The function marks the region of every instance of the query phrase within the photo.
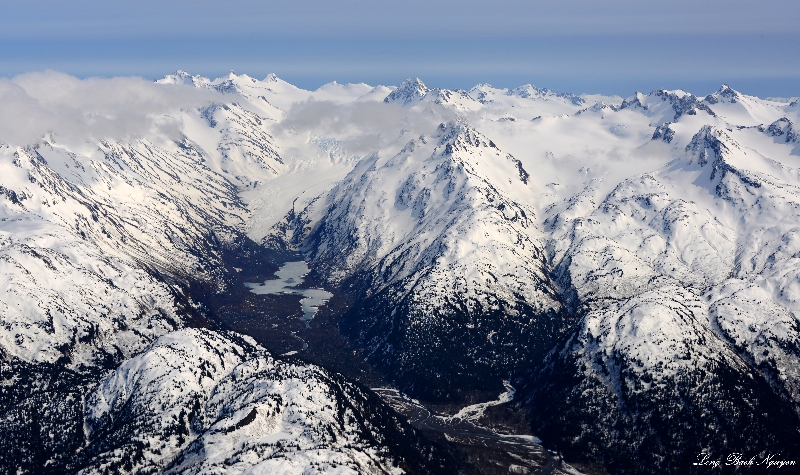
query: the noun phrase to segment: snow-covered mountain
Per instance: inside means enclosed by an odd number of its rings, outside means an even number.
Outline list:
[[[302,256],[311,270],[307,280],[335,294],[325,317],[331,335],[323,353],[305,346],[295,351],[325,366],[325,353],[347,372],[348,362],[367,365],[409,396],[457,404],[496,396],[510,379],[535,436],[570,460],[618,473],[682,473],[700,453],[800,456],[800,312],[797,282],[800,277],[800,146],[797,101],[764,100],[724,87],[706,96],[662,89],[626,98],[562,93],[529,85],[509,90],[480,84],[469,91],[430,88],[417,78],[392,87],[332,83],[307,92],[271,75],[262,80],[235,74],[213,80],[179,71],[151,84],[140,80],[78,80],[54,73],[16,77],[0,90],[0,226],[0,366],[0,464],[4,472],[37,473],[248,473],[330,471],[337,473],[439,473],[456,470],[451,453],[416,432],[372,392],[319,365],[285,360],[266,350],[278,325],[271,314],[236,327],[260,340],[222,330],[253,302],[217,308],[225,295],[250,295],[246,276],[271,276],[281,263],[259,255]],[[285,338],[299,339],[316,324],[303,320]]]
[[[341,287],[357,293],[362,303],[344,320],[345,328],[376,364],[407,387],[429,397],[452,398],[454,392],[497,384],[497,377],[526,364],[529,355],[543,351],[565,326],[556,290],[549,281],[541,236],[536,228],[534,208],[520,203],[518,197],[529,192],[529,174],[518,161],[473,128],[462,123],[441,124],[430,134],[410,139],[395,156],[382,158],[378,152],[364,159],[324,197],[295,219],[289,240],[305,252],[315,273],[331,287]],[[441,349],[451,342],[460,342],[443,356]]]
[[[161,332],[180,326],[179,286],[154,274],[165,273],[177,281],[190,279],[211,282],[223,291],[225,271],[218,254],[220,242],[233,240],[245,211],[232,183],[203,164],[202,154],[187,141],[158,145],[140,137],[126,143],[107,140],[71,145],[59,143],[51,136],[36,144],[25,147],[4,146],[0,151],[5,199],[2,220],[5,285],[3,289],[3,353],[27,361],[52,362],[66,356],[72,366],[93,365],[111,355],[129,355]]]
[[[126,361],[103,379],[88,396],[84,404],[86,444],[81,450],[82,461],[79,473],[117,472],[123,470],[135,473],[207,473],[221,470],[229,472],[304,474],[313,471],[328,473],[405,473],[404,466],[420,473],[449,469],[436,450],[419,441],[419,435],[395,413],[382,408],[375,395],[319,367],[277,360],[247,337],[201,330],[183,330],[162,336],[139,355]]]
[[[545,364],[530,377],[528,402],[533,408],[534,427],[575,450],[573,457],[605,460],[615,473],[639,473],[654,465],[672,473],[695,461],[697,454],[685,449],[689,446],[720,453],[732,448],[753,454],[774,451],[795,452],[798,428],[798,310],[794,293],[796,252],[792,244],[797,228],[798,175],[792,145],[772,137],[789,119],[780,119],[769,127],[718,128],[707,124],[699,130],[678,157],[662,168],[621,182],[583,217],[548,216],[554,236],[550,246],[557,280],[573,294],[567,302],[583,317],[572,336],[549,354]],[[627,457],[608,456],[609,445],[629,451]],[[666,423],[664,418],[680,420],[682,425]]]

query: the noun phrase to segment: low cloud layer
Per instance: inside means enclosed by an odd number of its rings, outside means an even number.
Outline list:
[[[344,105],[326,101],[311,101],[295,104],[288,112],[287,117],[279,126],[281,130],[337,138],[346,148],[349,153],[363,155],[374,151],[395,140],[404,133],[410,137],[432,133],[438,124],[454,119],[455,115],[443,108],[438,107],[420,110],[410,110],[397,104],[370,101],[364,102],[356,102]]]
[[[177,135],[180,125],[178,120],[168,115],[182,109],[200,107],[220,98],[219,94],[211,91],[179,86],[159,85],[144,79],[131,77],[79,79],[69,75],[51,71],[24,74],[10,79],[0,79],[0,142],[23,146],[38,141],[47,133],[68,137],[125,139],[132,136],[155,134],[173,136]]]

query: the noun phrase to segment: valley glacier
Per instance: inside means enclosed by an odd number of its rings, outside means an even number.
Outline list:
[[[485,402],[510,393],[501,404],[523,419],[524,433],[559,455],[507,466],[538,473],[692,473],[698,454],[800,457],[800,131],[800,102],[747,96],[725,85],[705,97],[666,89],[624,97],[561,93],[529,85],[508,90],[481,84],[468,91],[430,88],[417,78],[392,87],[331,83],[307,92],[271,75],[262,80],[235,74],[213,80],[179,71],[154,82],[131,78],[81,80],[55,72],[33,73],[0,82],[0,411],[0,471],[6,473],[490,473],[459,458],[451,436],[435,438],[386,403],[420,401],[454,417],[469,404],[484,403],[471,424],[487,419]],[[292,293],[270,298],[250,292],[287,262],[301,261],[310,269],[299,289],[319,289],[326,302],[309,315]],[[261,302],[271,302],[288,316],[244,319]],[[328,339],[336,364],[314,346]],[[374,392],[366,386],[378,379],[392,388]],[[361,376],[361,366],[378,376]]]

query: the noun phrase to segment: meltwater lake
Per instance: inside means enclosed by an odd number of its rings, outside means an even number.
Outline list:
[[[276,279],[267,280],[262,283],[244,283],[254,294],[298,294],[305,297],[300,301],[304,314],[301,318],[305,323],[308,328],[309,322],[317,312],[319,306],[324,304],[334,295],[322,289],[302,289],[296,287],[304,283],[304,277],[308,274],[310,270],[305,261],[294,261],[287,262],[275,273]]]

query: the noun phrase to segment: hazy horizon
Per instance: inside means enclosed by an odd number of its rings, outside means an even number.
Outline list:
[[[308,1],[269,3],[242,0],[225,5],[203,0],[189,4],[173,1],[144,1],[133,4],[110,4],[93,0],[81,0],[68,5],[50,0],[40,0],[21,4],[6,3],[0,25],[0,76],[12,77],[22,73],[51,69],[79,77],[141,76],[152,80],[179,69],[215,78],[231,70],[260,78],[272,73],[304,89],[314,89],[331,81],[394,85],[409,77],[419,77],[430,86],[467,89],[480,82],[510,88],[529,83],[565,92],[627,95],[661,88],[686,90],[700,96],[712,92],[725,82],[743,93],[764,97],[800,97],[800,9],[789,0],[759,2],[713,0],[700,3],[679,0],[668,5],[628,0],[602,3],[576,0],[558,2],[512,1],[490,4],[473,0],[428,2],[414,0],[393,4],[372,1],[352,0],[331,4]]]

